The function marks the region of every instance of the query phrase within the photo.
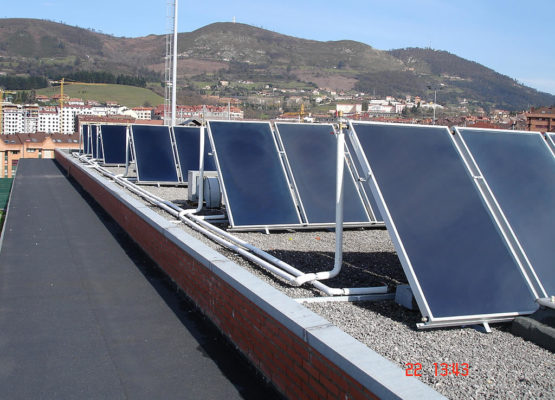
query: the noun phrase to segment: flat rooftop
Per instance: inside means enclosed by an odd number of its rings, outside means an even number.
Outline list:
[[[188,303],[148,257],[126,234],[79,186],[72,183],[53,160],[25,160],[20,161],[11,196],[8,216],[5,223],[0,251],[0,383],[3,398],[100,398],[167,399],[184,397],[203,399],[280,398],[278,393],[264,384],[261,378]]]
[[[407,310],[390,300],[355,302],[302,302],[306,307],[320,315],[359,341],[405,370],[408,363],[422,365],[420,380],[447,397],[455,399],[462,397],[476,399],[502,398],[509,399],[536,398],[550,398],[555,396],[555,354],[511,333],[511,323],[491,324],[492,332],[488,334],[472,326],[423,330],[417,330],[416,325],[421,319],[420,312]],[[344,268],[338,277],[324,282],[331,287],[359,287],[403,284],[407,281],[386,229],[347,229],[344,235]],[[331,269],[334,263],[335,233],[331,230],[285,230],[268,233],[261,232],[234,232],[236,236],[266,251],[304,272],[317,272]],[[185,225],[177,223],[185,232],[209,245],[253,274],[294,299],[320,298],[323,294],[310,286],[293,287],[233,252],[215,243]],[[162,198],[187,209],[187,187],[142,185],[144,189]],[[441,376],[441,363],[469,365],[469,376]],[[145,203],[170,221],[176,222],[174,217],[160,209]],[[123,169],[109,167],[115,173],[122,173]],[[138,200],[145,201],[131,193]],[[439,371],[434,370],[437,363]]]

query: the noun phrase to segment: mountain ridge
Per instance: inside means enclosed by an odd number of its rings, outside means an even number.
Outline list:
[[[209,77],[215,80],[233,80],[249,78],[258,82],[279,82],[295,81],[324,84],[335,90],[351,89],[383,96],[430,95],[432,87],[442,88],[438,97],[450,104],[457,104],[466,99],[482,106],[519,110],[534,106],[555,104],[555,96],[535,90],[478,63],[467,60],[445,51],[416,48],[409,48],[384,51],[354,40],[320,41],[298,38],[244,24],[219,22],[207,25],[196,30],[179,34],[178,49],[180,64],[180,85],[189,87],[195,76]],[[0,19],[0,72],[44,76],[58,76],[81,70],[101,70],[146,76],[153,80],[161,80],[165,51],[165,35],[151,35],[135,38],[117,37],[103,33],[50,21],[27,19]]]

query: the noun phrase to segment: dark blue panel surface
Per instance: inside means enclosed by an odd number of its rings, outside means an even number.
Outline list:
[[[107,164],[125,164],[126,160],[126,135],[127,125],[104,125],[101,127],[102,145],[102,149],[104,157],[104,162]]]
[[[178,157],[184,180],[187,179],[188,170],[199,170],[200,136],[200,127],[173,127],[176,144]],[[212,155],[210,155],[211,151],[210,144],[206,130],[205,131],[204,162],[204,171],[216,171],[215,163]]]
[[[335,223],[336,195],[336,153],[337,141],[332,124],[320,125],[276,123],[276,127],[280,136],[308,219],[308,223]],[[356,189],[354,180],[346,164],[344,174],[344,222],[370,222],[361,199]]]
[[[555,295],[555,207],[545,205],[555,205],[555,159],[540,133],[505,131],[477,130],[457,128],[481,171],[486,181],[522,246],[537,275],[548,295]]]
[[[135,153],[138,180],[145,182],[178,182],[177,170],[172,148],[169,126],[155,126],[135,125],[131,127]]]
[[[90,148],[92,156],[92,158],[98,158],[98,140],[97,129],[97,125],[90,125],[90,144]]]
[[[81,141],[82,139],[83,153],[86,154],[90,154],[90,140],[89,129],[89,125],[83,125],[82,130],[82,136]]]
[[[414,282],[420,287],[421,294],[429,306],[432,318],[466,316],[519,312],[524,313],[537,309],[533,297],[518,266],[512,257],[485,206],[474,183],[457,151],[447,128],[437,127],[352,123],[390,215],[382,213],[386,219],[387,226],[394,240],[405,271],[415,293],[419,291]],[[421,299],[419,305],[422,311],[423,304]]]
[[[268,225],[284,224],[288,225],[301,223],[289,189],[285,174],[282,167],[269,123],[219,122],[210,121],[209,126],[211,138],[214,145],[221,176],[227,196],[227,204],[229,216],[233,226]]]

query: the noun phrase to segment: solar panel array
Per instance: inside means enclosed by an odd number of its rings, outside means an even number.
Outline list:
[[[307,227],[330,227],[335,225],[336,160],[337,142],[333,124],[276,123],[275,135],[269,122],[210,121],[207,126],[214,151],[231,227],[237,230],[262,228]],[[375,213],[367,199],[367,195],[357,182],[350,164],[345,160],[344,179],[344,220],[346,226],[368,226],[376,224]]]
[[[179,126],[175,127],[144,125],[132,125],[130,131],[131,147],[137,168],[137,182],[142,183],[156,183],[177,184],[187,182],[189,170],[199,170],[200,135],[201,127],[189,127]],[[205,131],[204,156],[204,171],[215,171],[216,169],[208,139]]]
[[[350,134],[360,164],[365,170],[360,172],[377,199],[383,216],[412,289],[427,326],[458,325],[483,321],[497,321],[532,312],[537,308],[532,290],[527,282],[525,273],[508,247],[473,178],[458,151],[450,131],[444,127],[351,122]]]
[[[538,295],[543,298],[555,294],[555,249],[553,245],[555,236],[555,208],[541,206],[555,203],[555,158],[539,132],[508,131],[461,128],[456,128],[458,134],[468,150],[480,176],[482,177],[507,221],[527,260],[525,267],[529,269],[530,280],[537,281]]]
[[[453,132],[444,127],[357,122],[351,121],[346,143],[343,187],[345,225],[367,226],[385,221],[424,319],[423,327],[458,325],[505,320],[536,311],[536,298],[555,295],[555,249],[551,242],[555,234],[555,210],[547,205],[555,204],[555,134],[476,129],[455,128]],[[233,229],[288,228],[332,226],[335,221],[336,135],[332,124],[275,123],[275,133],[269,122],[209,121],[205,143],[205,171],[217,170],[230,224]],[[135,125],[130,128],[130,138],[139,182],[178,183],[187,180],[187,170],[198,170],[201,128]],[[84,125],[82,133],[83,152],[110,164],[125,163],[127,138],[125,126]]]

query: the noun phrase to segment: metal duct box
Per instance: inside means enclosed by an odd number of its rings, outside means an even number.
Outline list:
[[[188,200],[194,202],[198,201],[198,188],[199,184],[198,179],[199,181],[200,172],[195,170],[188,170]],[[217,177],[218,175],[217,171],[204,171],[204,177]]]

